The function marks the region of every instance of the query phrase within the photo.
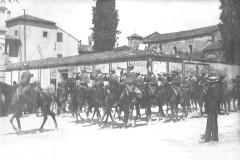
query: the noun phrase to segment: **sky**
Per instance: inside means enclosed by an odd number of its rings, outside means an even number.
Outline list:
[[[219,19],[221,11],[219,8],[220,4],[220,0],[116,0],[116,9],[118,10],[119,18],[118,30],[121,31],[118,42],[119,45],[128,45],[127,37],[135,33],[136,33],[144,37],[156,31],[160,33],[167,33],[180,31],[214,25],[220,23]],[[18,16],[23,15],[23,10],[24,8],[27,14],[48,20],[56,22],[57,26],[65,30],[79,40],[84,44],[88,44],[88,36],[90,36],[92,32],[90,28],[93,27],[92,22],[92,7],[95,6],[96,1],[92,0],[18,0],[19,3],[15,2],[5,4],[11,12],[11,18]]]

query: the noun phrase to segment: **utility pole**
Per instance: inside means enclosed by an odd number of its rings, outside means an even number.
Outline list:
[[[24,13],[24,58],[23,59],[25,63],[26,60],[26,18],[25,9],[23,9]]]

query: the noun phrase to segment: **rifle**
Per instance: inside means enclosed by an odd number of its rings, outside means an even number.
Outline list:
[[[109,74],[110,73],[102,73],[101,71],[101,75],[102,74],[105,76]]]
[[[147,76],[147,74],[139,74],[142,76]]]
[[[126,68],[118,67],[116,68],[122,70],[128,70]]]

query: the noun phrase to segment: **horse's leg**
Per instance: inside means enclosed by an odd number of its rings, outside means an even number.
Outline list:
[[[14,130],[18,133],[18,130],[13,123],[14,118],[16,118],[18,116],[19,117],[20,110],[16,110],[12,116],[10,120],[10,124],[11,123]]]
[[[127,128],[128,120],[129,116],[130,112],[129,114],[129,110],[128,106],[125,106],[124,109],[124,128],[128,129]]]
[[[175,107],[176,120],[178,120],[178,106],[179,102],[176,102]]]
[[[168,101],[166,104],[167,108],[166,112],[168,115],[169,106],[170,108]]]
[[[159,108],[159,112],[158,110],[159,117],[159,121],[161,117],[164,117],[165,119],[165,114],[163,110],[162,103],[160,103],[158,104]]]
[[[235,110],[236,112],[235,100],[234,96],[232,101],[233,101],[234,112]]]
[[[46,121],[48,117],[47,116],[47,109],[44,108],[43,111],[43,121],[41,127],[40,126],[39,131],[42,131]]]
[[[113,126],[115,121],[114,120],[111,112],[110,110],[109,115],[112,121],[112,128]]]
[[[21,130],[20,118],[19,114],[16,115],[16,119],[18,126],[18,133],[22,131]]]
[[[56,120],[56,116],[53,112],[49,110],[48,113],[52,118],[54,122],[55,126],[55,130],[59,129],[58,128],[58,125]]]

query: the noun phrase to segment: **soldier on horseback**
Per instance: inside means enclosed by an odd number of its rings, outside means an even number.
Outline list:
[[[27,65],[23,65],[22,68],[22,69],[26,69],[25,70],[22,74],[21,76],[21,80],[19,84],[19,86],[17,90],[17,99],[21,99],[26,96],[27,92],[31,89],[30,80],[33,76],[34,75],[30,73],[27,69]],[[13,104],[16,104],[16,100],[15,101],[14,99]]]
[[[133,71],[134,67],[135,66],[131,65],[127,68],[127,73],[122,73],[122,76],[126,76],[126,78],[123,82],[124,86],[125,84],[126,93],[128,96],[134,94],[132,93],[136,93],[139,98],[142,94],[142,92],[136,87],[138,86],[135,86],[137,78],[137,74]],[[123,98],[124,96],[124,92],[122,92],[121,96],[120,94],[119,102],[117,102],[114,106],[120,105],[119,104]]]
[[[136,71],[137,77],[135,85],[136,83],[136,87],[138,87],[142,92],[143,93],[144,93],[145,87],[144,81],[144,77],[141,75],[139,71],[137,73]]]
[[[180,74],[182,72],[173,71],[172,74],[167,77],[167,80],[170,85],[175,89],[180,97],[182,96],[181,86],[182,82],[182,80]]]
[[[111,93],[116,94],[117,90],[118,92],[119,84],[119,78],[115,73],[115,69],[114,69],[110,70],[110,71],[109,75],[107,75],[104,77],[104,81],[108,81],[108,83],[109,85],[104,88],[111,90],[110,91]]]
[[[156,90],[158,86],[158,82],[156,76],[152,73],[154,72],[149,71],[148,75],[145,77],[144,81],[147,82],[147,87],[148,93],[150,97],[154,97],[156,92]]]
[[[100,69],[98,68],[94,71],[96,72],[92,72],[90,76],[90,79],[93,80],[94,80],[93,85],[93,87],[96,91],[97,95],[96,95],[98,100],[101,100],[99,101],[103,100],[104,96],[104,75],[102,74]]]
[[[84,88],[88,88],[88,83],[90,82],[89,77],[87,73],[85,68],[83,68],[81,69],[81,73],[82,74],[78,75],[77,79],[79,80],[80,86]]]

